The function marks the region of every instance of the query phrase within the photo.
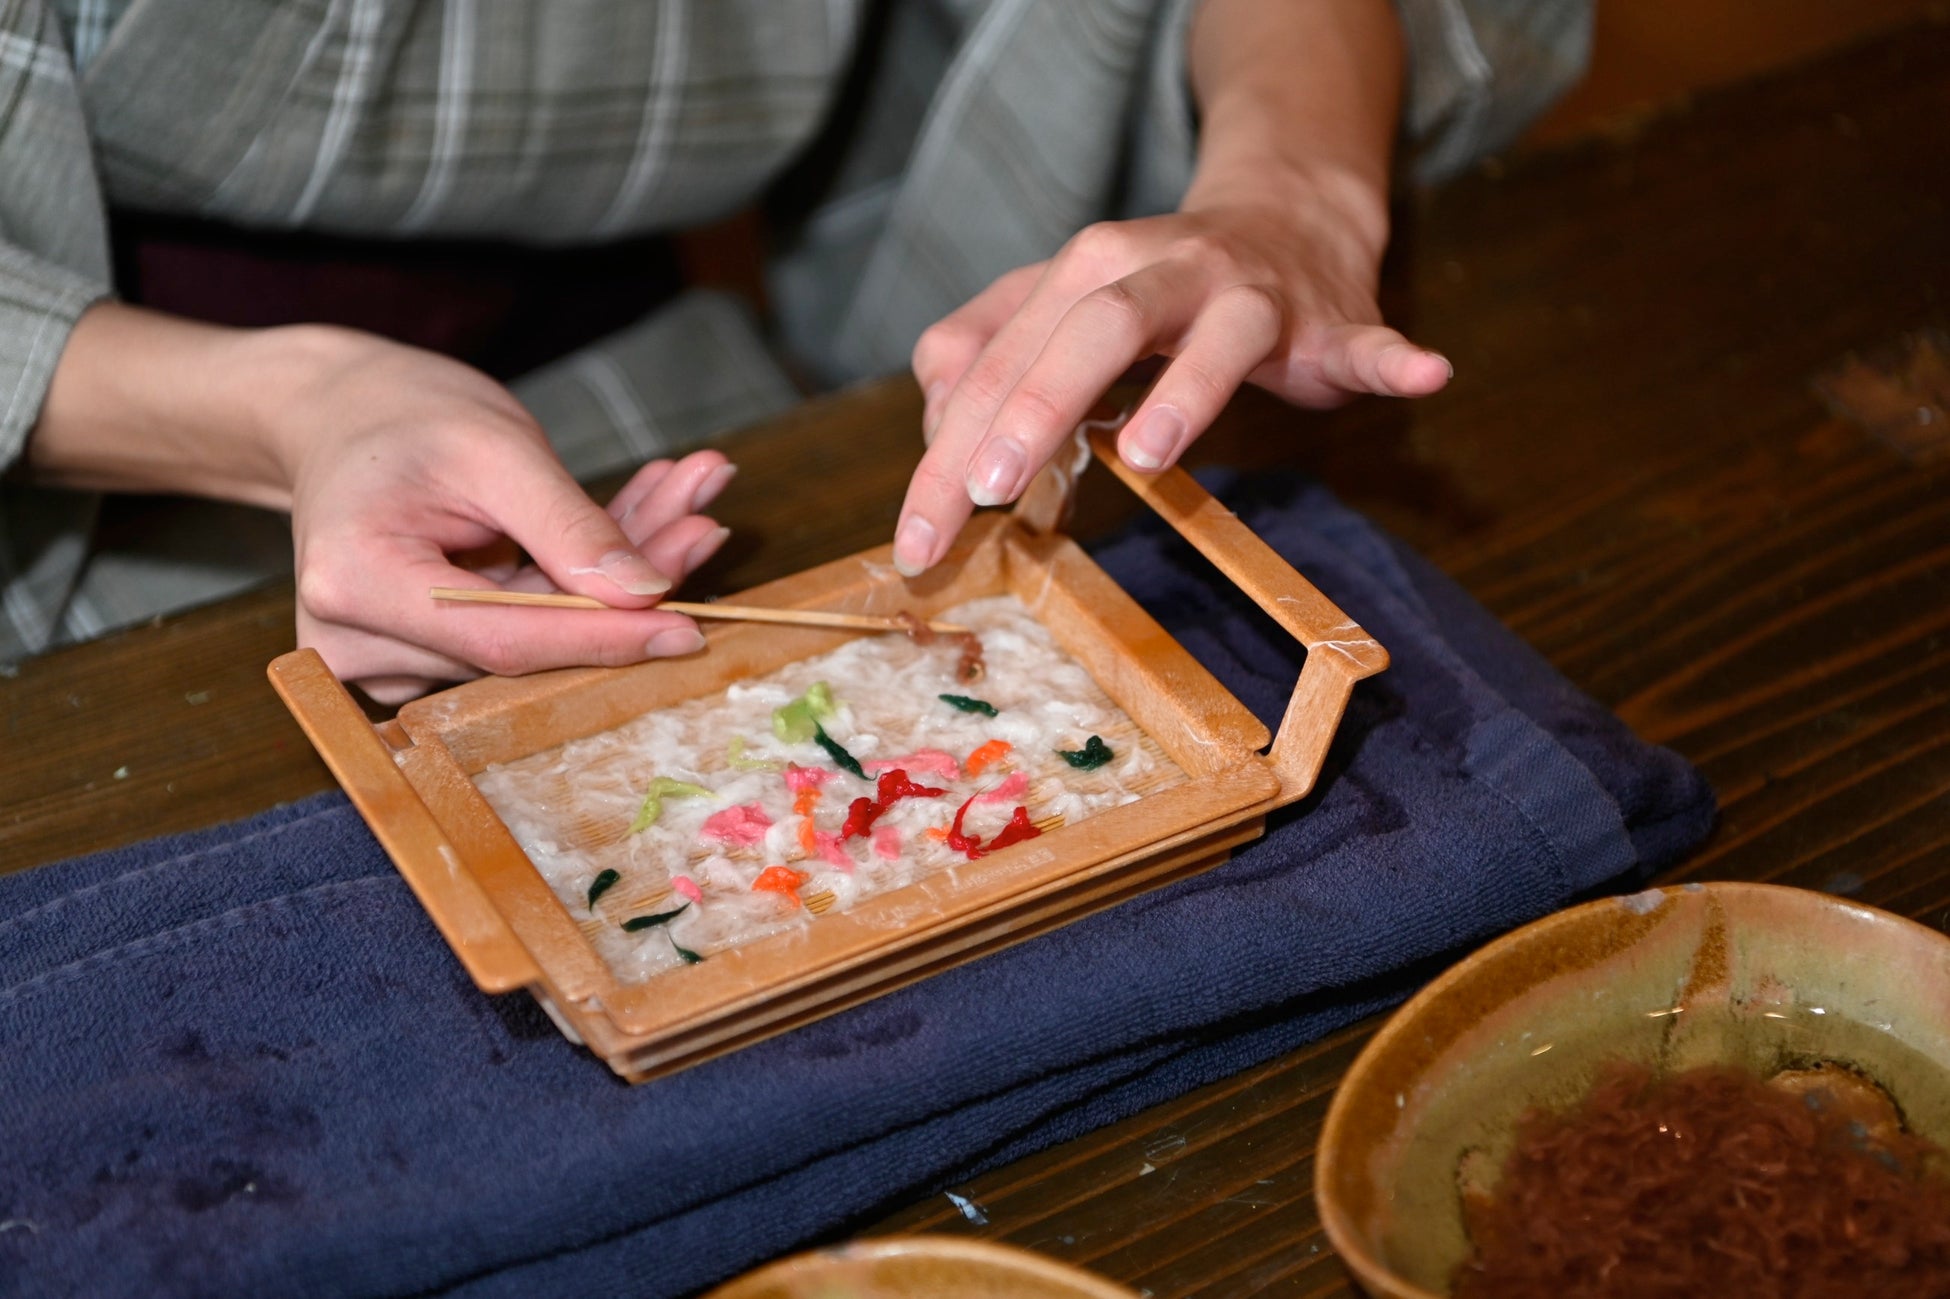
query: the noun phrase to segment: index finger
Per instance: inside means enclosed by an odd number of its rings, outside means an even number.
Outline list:
[[[976,505],[998,505],[1014,500],[1118,376],[1155,349],[1159,342],[1184,330],[1204,289],[1197,279],[1172,263],[1157,263],[1085,293],[1069,303],[1046,333],[1032,343],[1035,321],[1014,324],[991,345],[998,374],[1008,374],[1006,384],[988,404],[965,399],[960,390],[909,486],[894,544],[895,567],[910,577],[939,562]],[[1049,311],[1045,301],[1037,312],[1025,307],[1025,317]],[[1007,354],[1016,350],[1027,352],[1016,360]],[[991,365],[986,354],[976,367]]]
[[[312,618],[396,642],[419,653],[377,656],[378,661],[357,663],[358,676],[382,675],[403,670],[426,676],[424,654],[502,676],[570,666],[616,666],[692,652],[703,646],[702,634],[688,617],[654,608],[589,610],[499,606],[435,601],[429,591],[437,585],[483,590],[502,589],[478,574],[455,567],[431,542],[404,537],[375,537],[343,551],[338,561],[365,578],[358,583],[301,580],[300,598]]]

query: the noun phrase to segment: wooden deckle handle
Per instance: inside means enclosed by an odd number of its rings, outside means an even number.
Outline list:
[[[266,669],[271,682],[478,987],[489,993],[506,992],[538,983],[541,976],[534,960],[462,864],[448,837],[400,769],[384,741],[315,650],[302,649],[277,657]]]
[[[1307,649],[1305,662],[1268,756],[1282,783],[1281,804],[1303,798],[1313,787],[1356,682],[1384,670],[1389,662],[1387,651],[1179,466],[1151,475],[1125,466],[1115,449],[1115,427],[1095,426],[1086,430],[1093,453],[1130,489]]]

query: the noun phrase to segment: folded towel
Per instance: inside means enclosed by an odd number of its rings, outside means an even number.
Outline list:
[[[1677,858],[1706,834],[1714,812],[1710,790],[1683,760],[1637,740],[1425,562],[1314,485],[1268,478],[1220,485],[1232,508],[1390,650],[1394,666],[1359,687],[1317,789],[1223,867],[678,1076],[631,1088],[561,1037],[525,996],[487,998],[472,987],[356,815],[336,794],[222,827],[0,879],[0,1292],[27,1295],[674,1295],[688,1292],[903,1201],[1259,1062],[1399,1000],[1446,959],[1491,935]],[[1277,723],[1301,661],[1301,650],[1167,530],[1133,527],[1098,553],[1105,568],[1269,725]]]

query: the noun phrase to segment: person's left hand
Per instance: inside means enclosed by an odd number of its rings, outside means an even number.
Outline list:
[[[719,451],[696,450],[678,459],[658,459],[642,465],[604,507],[637,553],[676,584],[715,554],[731,532],[704,513],[736,471]],[[481,670],[469,662],[439,661],[432,676],[396,671],[361,675],[360,686],[378,702],[396,704],[444,684],[480,676]],[[384,637],[362,630],[342,627],[326,629],[300,609],[300,626],[308,644],[327,634],[342,653],[372,653],[379,662],[409,656],[427,658],[423,651],[396,648]],[[563,588],[536,563],[496,559],[467,569],[468,576],[513,592],[557,593]],[[463,616],[541,613],[545,617],[529,620],[530,627],[545,627],[547,612],[464,605],[436,612]],[[591,640],[584,652],[593,655],[606,652],[600,642]],[[688,624],[669,614],[672,634]],[[481,583],[469,579],[462,584],[475,587]]]
[[[895,537],[895,565],[911,576],[940,561],[974,507],[1014,501],[1112,383],[1134,363],[1157,353],[1172,359],[1118,437],[1119,455],[1136,470],[1157,471],[1169,466],[1209,426],[1242,382],[1252,382],[1304,408],[1329,408],[1364,393],[1418,397],[1441,389],[1452,374],[1448,362],[1383,325],[1374,295],[1386,223],[1317,195],[1310,202],[1276,206],[1257,196],[1157,217],[1086,227],[1049,261],[1014,270],[921,335],[912,365],[927,400],[923,426],[930,443],[909,489]]]

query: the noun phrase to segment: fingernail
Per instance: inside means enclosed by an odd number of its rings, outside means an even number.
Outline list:
[[[662,594],[670,589],[672,583],[643,558],[631,552],[618,550],[605,555],[599,562],[597,568],[601,575],[627,593],[638,596],[649,596]]]
[[[705,563],[718,550],[731,534],[731,528],[721,526],[695,543],[686,554],[685,563],[685,573],[692,572]]]
[[[1126,434],[1122,449],[1125,460],[1139,470],[1156,470],[1168,463],[1179,450],[1187,429],[1187,423],[1181,411],[1169,404],[1155,407]]]
[[[1455,372],[1453,364],[1446,357],[1439,353],[1429,350],[1426,354],[1442,362],[1447,370],[1447,377],[1453,379]]]
[[[695,652],[703,648],[705,643],[702,633],[696,627],[673,627],[660,632],[652,637],[645,648],[650,657],[675,657]]]
[[[904,576],[914,577],[925,571],[934,561],[934,551],[938,538],[936,530],[929,520],[919,515],[911,515],[899,525],[894,543],[893,556],[896,569]]]
[[[715,470],[701,483],[694,493],[691,505],[692,512],[701,511],[717,498],[738,472],[737,465],[730,463],[726,463]]]
[[[978,452],[966,481],[966,487],[971,500],[978,506],[999,505],[1014,499],[1023,488],[1028,466],[1027,454],[1019,443],[1009,437],[992,437]]]
[[[936,382],[927,388],[924,397],[924,408],[923,425],[924,441],[931,442],[940,423],[942,402],[948,392],[944,382]]]

